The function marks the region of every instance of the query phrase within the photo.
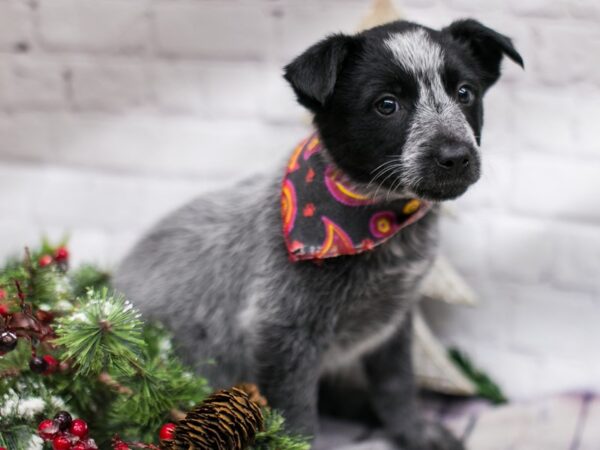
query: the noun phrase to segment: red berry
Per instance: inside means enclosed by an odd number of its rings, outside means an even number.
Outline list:
[[[0,300],[2,300],[6,299],[7,295],[5,290],[4,289],[0,289]]]
[[[176,425],[173,423],[168,423],[164,425],[163,425],[161,429],[160,428],[159,436],[160,440],[170,440],[174,438]]]
[[[124,442],[118,442],[113,446],[113,450],[130,450],[129,446]]]
[[[54,258],[57,262],[62,262],[67,261],[69,257],[69,253],[67,248],[65,247],[60,247],[55,251]]]
[[[80,441],[81,442],[78,442],[70,448],[72,449],[70,450],[88,450],[88,448],[86,444],[84,442]]]
[[[4,304],[5,303],[0,303],[0,316],[6,317],[9,313],[9,309],[8,305]]]
[[[70,433],[82,439],[87,435],[88,431],[88,426],[86,422],[84,420],[80,419],[75,419],[72,423],[70,429]]]
[[[38,427],[38,435],[46,441],[50,440],[54,438],[58,432],[58,427],[53,420],[48,419],[41,422]]]
[[[56,450],[70,450],[71,448],[71,443],[69,439],[65,436],[58,436],[53,439],[53,449]]]
[[[43,373],[43,375],[48,375],[53,374],[57,370],[59,362],[52,356],[50,355],[45,355],[44,354],[43,359],[47,364],[47,368],[46,369]]]
[[[46,255],[41,256],[38,261],[39,266],[41,267],[45,267],[49,265],[53,262],[52,256],[46,254]]]

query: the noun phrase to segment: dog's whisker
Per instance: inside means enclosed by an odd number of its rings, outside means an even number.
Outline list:
[[[379,178],[385,174],[398,168],[399,168],[399,165],[395,164],[393,164],[386,167],[383,169],[373,177],[369,183],[369,186],[373,183]]]
[[[390,170],[387,176],[379,183],[374,195],[373,196],[374,199],[376,199],[380,189],[382,188],[386,181],[396,173],[396,170]],[[400,168],[400,165],[395,165],[395,166],[390,169],[396,169]]]
[[[368,187],[369,187],[379,178],[380,178],[384,175],[389,172],[392,172],[400,167],[399,164],[395,161],[391,161],[394,162],[381,170],[373,177],[367,186]]]
[[[391,161],[386,161],[371,171],[371,175],[372,174],[376,172],[380,169],[391,163],[395,162],[393,160]],[[393,155],[392,158],[395,158]]]

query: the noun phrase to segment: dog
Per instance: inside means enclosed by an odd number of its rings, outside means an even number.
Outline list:
[[[523,67],[523,61],[510,39],[472,19],[464,19],[438,31],[407,21],[392,22],[354,35],[332,34],[309,48],[284,68],[284,74],[301,104],[314,115],[315,134],[300,145],[288,165],[267,176],[247,180],[230,189],[197,198],[157,224],[133,249],[115,273],[115,287],[129,297],[147,317],[161,319],[172,331],[186,361],[197,365],[212,359],[216,364],[198,368],[216,388],[244,381],[256,382],[272,406],[284,413],[289,431],[310,436],[317,434],[319,381],[326,375],[348,367],[359,367],[368,382],[370,405],[399,449],[460,449],[464,446],[439,424],[427,422],[417,413],[410,352],[411,312],[419,300],[418,287],[431,266],[436,251],[439,202],[460,197],[480,176],[480,149],[484,94],[498,80],[504,55]],[[337,193],[359,203],[354,209],[306,187],[294,196],[315,195],[319,202],[292,213],[282,183],[305,183],[295,179],[299,161],[320,167]],[[363,215],[400,204],[408,216],[402,224],[380,215],[371,234],[380,237],[356,242],[330,219],[307,221],[321,208],[335,207],[345,225],[359,237],[368,232]],[[318,243],[327,232],[323,246],[302,244],[294,233]],[[295,213],[303,224],[298,230],[287,229]],[[308,184],[316,178],[312,165],[303,176]]]

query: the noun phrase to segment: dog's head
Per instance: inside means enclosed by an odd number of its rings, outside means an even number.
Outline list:
[[[480,159],[479,148],[483,115],[482,98],[487,89],[499,79],[501,59],[505,55],[523,67],[523,60],[508,38],[474,20],[456,21],[439,32],[412,23],[400,21],[374,28],[353,36],[339,34],[331,36],[312,46],[285,68],[285,78],[290,82],[300,102],[314,113],[314,121],[333,161],[357,182],[381,188],[389,194],[418,197],[430,200],[447,200],[463,194],[480,176]]]

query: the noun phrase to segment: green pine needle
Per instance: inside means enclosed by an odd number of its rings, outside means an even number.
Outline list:
[[[264,408],[263,413],[265,421],[264,431],[258,433],[254,444],[251,450],[309,450],[311,446],[307,438],[299,436],[290,435],[286,434],[285,427],[285,418],[278,412],[268,408]]]
[[[78,375],[83,376],[98,374],[106,370],[115,370],[120,373],[127,374],[132,374],[131,366],[136,364],[145,349],[145,342],[141,337],[143,324],[140,319],[139,313],[121,296],[109,294],[108,289],[104,288],[98,293],[91,288],[74,314],[62,318],[58,321],[56,345],[63,346],[64,352],[61,356],[62,361],[69,359],[74,360]]]
[[[71,286],[73,293],[76,297],[81,297],[85,295],[90,288],[94,289],[95,291],[99,291],[105,287],[109,287],[110,275],[107,271],[100,270],[95,266],[91,264],[85,264],[72,271],[70,275]]]

